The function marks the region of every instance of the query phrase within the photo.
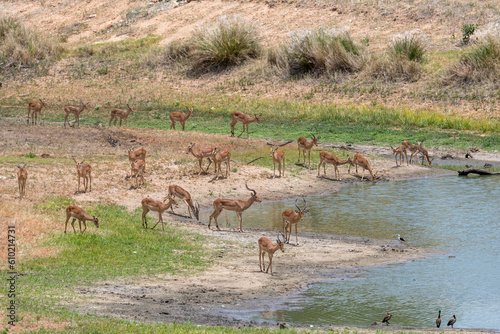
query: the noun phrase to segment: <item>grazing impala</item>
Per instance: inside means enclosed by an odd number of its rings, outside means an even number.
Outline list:
[[[79,193],[80,179],[81,178],[83,178],[83,183],[85,190],[84,192],[91,191],[91,185],[92,181],[91,174],[91,168],[90,164],[86,163],[84,165],[83,161],[79,163],[77,162],[75,158],[73,158],[74,162],[75,162],[76,166],[78,181],[78,185],[77,192],[75,193]]]
[[[146,160],[146,149],[145,149],[142,147],[135,149],[133,147],[128,150],[128,157],[130,162],[133,163],[137,160]]]
[[[73,228],[75,234],[76,232],[74,225],[75,220],[79,221],[80,232],[83,233],[87,230],[86,221],[92,221],[98,229],[99,225],[98,217],[100,216],[95,216],[91,217],[81,208],[75,205],[71,205],[66,208],[66,215],[65,228],[64,233],[66,234],[67,229],[67,225],[70,218],[73,218],[71,225]],[[82,231],[81,227],[82,221],[84,226],[84,230]]]
[[[125,122],[125,126],[128,126],[128,121],[127,121],[129,114],[133,112],[133,108],[128,104],[127,105],[128,110],[124,110],[116,108],[111,111],[110,115],[109,128],[111,125],[111,123],[114,119],[114,126],[116,126],[116,123],[118,119],[120,120],[119,125],[120,127],[122,124],[122,120],[126,121]]]
[[[175,131],[175,123],[177,122],[181,123],[182,127],[182,131],[184,131],[185,125],[186,120],[193,114],[193,108],[188,108],[186,105],[186,109],[188,110],[188,113],[186,114],[182,112],[172,112],[169,116],[172,123],[170,129],[174,129]]]
[[[230,171],[230,164],[231,154],[230,152],[225,150],[221,150],[216,153],[213,157],[215,166],[215,170],[216,178],[218,179],[219,174],[217,173],[223,174],[222,171],[221,166],[222,162],[225,162],[226,168],[225,177],[226,179],[229,175]]]
[[[40,120],[39,124],[41,124],[42,120],[42,115],[41,111],[43,107],[47,107],[46,106],[45,102],[40,99],[39,98],[40,103],[34,100],[28,103],[28,110],[27,123],[29,126],[30,114],[31,113],[32,120],[32,124],[36,124],[38,116],[37,116],[39,112],[40,116]]]
[[[196,151],[193,150],[195,143],[190,143],[187,149],[186,154],[192,153],[191,154],[198,159],[199,163],[200,171],[198,175],[201,175],[202,172],[207,173],[210,166],[212,162],[211,158],[212,159],[216,152],[216,148],[212,147],[207,147],[201,148]],[[209,162],[209,164],[206,169],[207,170],[203,170],[202,165],[203,158],[207,158]]]
[[[74,124],[73,127],[76,124],[78,124],[77,128],[78,126],[79,128],[79,117],[81,113],[82,113],[85,108],[87,108],[89,103],[85,104],[81,101],[81,107],[68,106],[64,107],[65,115],[64,127],[66,127],[66,123],[71,126],[68,120],[68,118],[70,114],[74,114],[75,118]]]
[[[278,164],[279,170],[279,177],[283,176],[284,178],[285,174],[285,152],[277,147],[275,148],[271,147],[270,152],[270,156],[272,157],[274,168],[273,173],[273,177],[277,177],[275,175],[276,164]],[[281,168],[283,163],[283,171],[282,173]]]
[[[300,160],[301,148],[303,151],[303,165],[305,165],[305,160],[306,150],[308,153],[308,162],[310,167],[310,156],[311,150],[313,146],[318,146],[318,140],[320,139],[319,135],[317,138],[314,134],[311,133],[312,137],[313,137],[311,141],[307,140],[305,137],[301,137],[297,139],[298,146],[298,161],[296,162],[300,162]]]
[[[252,192],[250,198],[245,201],[241,200],[223,199],[220,198],[215,200],[213,203],[214,208],[214,212],[210,215],[208,227],[210,230],[211,222],[212,218],[214,218],[216,225],[217,229],[220,230],[218,223],[217,218],[224,209],[231,211],[235,211],[238,217],[239,221],[239,231],[243,233],[242,226],[242,212],[249,208],[254,202],[261,202],[261,199],[257,195],[256,191],[252,189],[248,188],[247,184],[245,184],[247,189]]]
[[[135,179],[135,188],[140,188],[138,187],[144,184],[144,175],[146,167],[146,164],[144,160],[136,160],[135,162],[131,163],[131,175],[136,178]]]
[[[260,119],[261,115],[254,114],[254,118],[248,115],[241,112],[236,111],[231,113],[232,122],[231,123],[231,136],[234,136],[234,126],[235,126],[237,122],[241,122],[243,125],[243,130],[238,137],[240,137],[245,131],[245,127],[247,134],[247,138],[249,138],[248,127],[249,124],[256,121],[256,122],[260,124]]]
[[[26,163],[24,163],[24,164],[21,168],[20,164],[17,165],[18,169],[17,176],[18,180],[18,184],[20,196],[20,198],[23,198],[25,196],[25,192],[26,182],[28,176],[28,172],[26,168]]]
[[[142,226],[147,229],[147,221],[146,214],[150,211],[158,212],[159,218],[155,225],[150,229],[154,229],[161,221],[162,227],[163,232],[164,230],[164,223],[162,217],[163,212],[172,207],[172,204],[177,204],[174,198],[168,196],[164,199],[168,199],[168,203],[158,201],[147,197],[141,201],[143,211],[142,216]]]
[[[356,167],[356,173],[358,173],[358,171],[357,167],[359,166],[363,168],[362,178],[361,180],[365,179],[364,178],[365,169],[369,170],[370,173],[373,179],[373,182],[376,182],[376,176],[378,172],[374,173],[373,172],[370,165],[368,161],[364,156],[359,153],[356,153],[353,158],[353,162]]]
[[[199,204],[194,205],[190,194],[188,191],[177,185],[173,184],[174,185],[169,185],[168,190],[168,195],[166,196],[164,200],[170,197],[171,198],[177,197],[183,201],[186,204],[187,208],[186,214],[189,214],[190,218],[192,218],[191,211],[199,222]],[[172,206],[171,208],[172,212],[174,212]]]
[[[277,243],[273,244],[267,237],[262,237],[258,240],[259,252],[259,270],[268,273],[269,269],[271,269],[271,276],[272,274],[272,259],[275,252],[280,248],[284,253],[284,242],[280,238],[280,233],[278,233]],[[269,263],[267,270],[265,267],[265,253],[268,253]]]
[[[397,167],[398,165],[397,158],[399,155],[400,159],[400,164],[402,167],[403,159],[403,152],[408,166],[408,162],[406,146],[403,143],[396,148],[392,148],[394,147],[390,146],[392,150],[395,157],[396,165]]]
[[[286,243],[289,243],[292,231],[292,225],[295,225],[296,237],[296,243],[298,246],[297,226],[299,221],[303,219],[304,215],[307,211],[307,204],[304,198],[305,207],[301,209],[297,204],[297,200],[296,198],[295,205],[297,209],[296,211],[288,209],[282,213],[283,228],[284,238]],[[289,227],[289,233],[287,230],[287,224]]]
[[[352,159],[348,156],[347,159],[343,160],[340,159],[336,156],[326,151],[321,151],[320,154],[320,161],[318,165],[318,177],[320,174],[320,169],[322,165],[324,169],[324,173],[326,176],[326,164],[331,164],[334,166],[335,170],[335,176],[337,180],[341,180],[340,175],[340,173],[338,167],[339,165],[348,164],[351,166],[354,166]],[[350,166],[348,172],[349,174],[350,172]]]
[[[417,146],[417,150],[414,154],[417,156],[417,160],[419,160],[418,157],[418,153],[421,153],[422,155],[422,164],[421,162],[422,166],[424,162],[424,156],[429,166],[431,165],[431,161],[429,157],[428,152],[425,148],[422,147],[422,142],[417,142],[416,148]]]

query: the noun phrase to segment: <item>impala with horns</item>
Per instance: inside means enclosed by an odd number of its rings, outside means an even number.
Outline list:
[[[38,117],[38,112],[40,115],[40,120],[39,124],[41,125],[42,119],[42,111],[41,113],[42,108],[46,106],[45,102],[41,99],[40,98],[38,102],[34,100],[28,103],[28,110],[27,123],[29,126],[30,115],[31,113],[32,123],[32,124],[36,125]]]
[[[146,197],[141,202],[143,211],[142,216],[142,226],[147,229],[147,220],[146,216],[149,211],[158,212],[159,218],[155,225],[150,229],[154,229],[161,221],[162,227],[163,232],[164,230],[164,223],[162,218],[162,214],[174,204],[176,205],[177,203],[173,197],[167,196],[162,202]],[[165,199],[168,199],[168,202],[165,204]]]
[[[296,237],[296,243],[298,246],[298,237],[297,228],[298,222],[304,218],[304,213],[307,213],[307,202],[303,197],[304,203],[304,208],[301,209],[297,204],[297,200],[296,198],[295,205],[297,209],[296,211],[288,209],[283,211],[282,215],[283,227],[284,238],[286,243],[289,243],[292,231],[292,225],[295,225]]]
[[[379,172],[374,173],[368,161],[362,154],[358,153],[356,153],[353,158],[353,162],[356,167],[356,173],[358,173],[358,166],[362,167],[363,171],[361,181],[362,179],[363,181],[364,177],[365,170],[369,171],[373,179],[373,182],[376,182],[376,176]],[[350,166],[349,169],[350,171]]]
[[[303,152],[303,165],[305,165],[306,153],[307,150],[308,154],[308,162],[309,166],[311,165],[310,158],[311,150],[313,146],[318,146],[318,141],[320,137],[318,133],[318,137],[311,133],[312,139],[311,141],[304,137],[299,137],[297,141],[298,145],[298,158],[297,162],[300,162],[301,148]]]
[[[125,122],[125,126],[128,126],[128,121],[127,121],[129,114],[133,112],[133,108],[128,104],[127,105],[128,110],[124,110],[116,108],[111,111],[110,115],[109,128],[111,125],[111,123],[114,119],[114,126],[116,126],[116,123],[118,119],[120,120],[119,125],[121,128],[122,122],[123,119]]]
[[[77,193],[79,193],[80,179],[81,178],[83,179],[83,183],[85,190],[84,192],[91,191],[91,185],[92,181],[91,172],[91,168],[90,164],[81,162],[77,162],[75,158],[73,158],[74,161],[76,165],[77,174],[78,180],[78,184]]]
[[[354,166],[353,161],[349,156],[344,160],[339,159],[338,157],[331,153],[327,151],[321,151],[320,154],[320,161],[318,165],[318,177],[320,174],[320,169],[322,165],[324,169],[324,173],[326,176],[326,164],[332,164],[334,167],[335,178],[341,181],[340,174],[338,167],[339,165],[348,164],[350,165],[349,167],[348,173],[350,173],[350,167],[351,166]]]
[[[174,129],[175,131],[175,123],[177,122],[181,123],[182,129],[182,131],[184,131],[185,125],[185,123],[189,117],[193,114],[193,108],[188,108],[186,105],[186,109],[188,110],[188,113],[186,114],[182,112],[178,111],[176,112],[172,112],[169,116],[172,123],[170,129]]]
[[[169,185],[168,190],[168,194],[166,198],[165,196],[164,202],[168,197],[172,198],[177,197],[185,203],[187,207],[186,211],[186,215],[189,214],[189,217],[192,218],[191,212],[199,222],[199,211],[200,207],[198,202],[196,202],[196,207],[194,204],[190,194],[188,191],[177,185],[173,184],[174,185]],[[172,212],[174,212],[172,206],[171,208]]]
[[[254,202],[261,202],[261,199],[257,195],[256,191],[248,187],[246,183],[245,184],[246,188],[251,192],[251,196],[246,201],[240,200],[225,199],[217,198],[213,203],[214,208],[214,212],[210,215],[208,227],[210,229],[212,217],[215,220],[216,226],[218,230],[220,230],[217,219],[223,209],[236,212],[239,222],[239,231],[243,233],[242,226],[242,212],[249,208]]]
[[[99,216],[90,216],[81,208],[75,205],[71,205],[66,208],[66,217],[64,234],[67,230],[67,225],[70,218],[73,218],[71,225],[73,228],[75,234],[76,232],[74,225],[75,220],[79,221],[80,232],[83,233],[87,230],[86,221],[92,221],[98,229],[99,227],[99,219],[98,221]],[[84,230],[82,231],[81,227],[82,221],[84,226]]]
[[[187,149],[186,154],[187,154],[191,153],[194,157],[198,159],[200,171],[198,175],[201,175],[202,172],[207,173],[210,166],[213,158],[216,153],[217,149],[213,147],[207,147],[201,148],[195,151],[193,149],[196,144],[194,143],[190,143]],[[207,170],[203,170],[202,166],[202,162],[204,158],[208,158],[209,164],[206,169]]]
[[[271,276],[272,274],[272,261],[274,253],[279,249],[284,253],[284,240],[280,240],[280,233],[282,237],[283,235],[280,231],[277,237],[276,244],[273,244],[270,239],[266,237],[262,237],[258,240],[259,252],[259,270],[268,273],[269,269],[271,269]],[[268,253],[269,264],[266,270],[265,263],[265,253]]]
[[[28,172],[26,167],[26,163],[22,162],[25,164],[21,167],[20,164],[17,165],[18,169],[17,174],[20,197],[21,198],[25,197],[25,191],[26,183],[28,175]]]
[[[64,107],[65,116],[64,127],[66,127],[66,123],[71,126],[68,120],[68,118],[70,114],[74,114],[75,118],[73,125],[73,126],[77,124],[77,127],[79,127],[80,114],[82,113],[84,109],[88,107],[89,103],[86,104],[81,101],[81,107],[68,106]]]
[[[256,121],[256,122],[260,124],[260,120],[261,114],[257,115],[258,114],[254,114],[254,118],[246,114],[241,112],[236,111],[231,113],[232,122],[231,123],[231,136],[234,136],[234,128],[237,123],[237,122],[241,122],[243,125],[243,131],[237,136],[239,137],[244,133],[246,128],[247,135],[247,138],[249,138],[248,128],[249,124]]]

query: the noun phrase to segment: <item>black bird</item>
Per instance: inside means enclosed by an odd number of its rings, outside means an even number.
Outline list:
[[[451,326],[453,329],[453,326],[456,321],[456,317],[457,316],[453,315],[453,318],[448,321],[447,326]]]
[[[391,313],[387,313],[385,317],[383,318],[382,323],[385,323],[383,322],[387,323],[388,326],[389,324],[389,320],[391,319],[392,315]]]
[[[437,328],[440,328],[441,323],[441,319],[440,314],[441,316],[441,310],[439,310],[439,314],[436,320],[436,324]]]

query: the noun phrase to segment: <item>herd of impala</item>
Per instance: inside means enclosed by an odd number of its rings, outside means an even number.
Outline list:
[[[269,238],[262,237],[258,240],[259,252],[259,269],[267,273],[270,269],[272,275],[272,262],[273,254],[279,249],[284,250],[284,244],[289,243],[292,232],[292,228],[295,224],[296,242],[298,246],[297,225],[307,211],[307,202],[303,198],[304,204],[303,208],[299,207],[296,200],[295,205],[297,210],[286,209],[282,214],[282,231],[278,232],[277,243],[273,244]],[[142,227],[147,228],[147,212],[153,211],[158,213],[159,218],[152,230],[161,222],[164,231],[164,225],[162,214],[169,209],[173,212],[173,206],[177,204],[176,197],[186,204],[186,214],[199,220],[200,205],[195,204],[189,192],[178,185],[173,184],[168,187],[168,194],[161,202],[147,197],[142,200]],[[228,178],[230,173],[231,152],[224,150],[220,150],[214,147],[196,147],[196,143],[190,143],[187,148],[186,154],[192,154],[199,162],[199,174],[207,173],[213,159],[215,167],[215,175],[217,180],[220,173],[223,178]],[[338,165],[349,164],[348,174],[354,165],[358,174],[358,166],[363,169],[361,180],[364,179],[365,170],[368,170],[374,182],[378,173],[373,171],[367,159],[359,153],[354,154],[353,159],[349,156],[344,160],[327,151],[320,151],[317,173],[319,177],[321,165],[326,175],[326,164],[333,165],[336,180],[341,180]],[[239,222],[239,231],[242,232],[242,213],[246,210],[255,202],[262,202],[255,190],[245,185],[251,196],[246,200],[239,200],[219,198],[213,202],[214,211],[209,218],[208,226],[210,230],[212,219],[214,219],[216,228],[220,230],[217,219],[223,209],[236,212]],[[131,167],[131,177],[135,178],[135,188],[140,187],[144,182],[144,174],[146,170],[146,149],[142,148],[132,148],[128,150],[128,156]],[[406,140],[396,148],[391,147],[398,167],[398,158],[402,166],[404,153],[408,165],[407,149],[411,152],[410,163],[421,153],[423,163],[424,157],[430,167],[431,162],[427,152],[422,146],[420,141],[415,146]],[[66,208],[65,234],[67,230],[68,221],[72,218],[71,224],[75,233],[74,222],[78,220],[81,234],[86,231],[86,221],[91,221],[99,228],[98,216],[90,216],[81,208],[75,205],[71,205]],[[80,162],[73,158],[76,165],[78,182],[77,193],[80,192],[80,179],[83,179],[83,192],[92,191],[91,164]],[[306,151],[308,155],[308,166],[311,165],[311,151],[314,146],[318,146],[319,135],[312,134],[312,140],[302,137],[297,139],[298,149],[298,162],[300,162],[302,152],[304,167],[306,159]],[[260,123],[261,115],[250,116],[241,112],[232,112],[231,117],[231,136],[234,136],[234,127],[240,121],[243,125],[243,131],[237,136],[239,137],[246,131],[248,136],[248,127],[250,123],[255,122]],[[276,177],[276,165],[278,165],[278,177],[285,177],[285,152],[276,145],[271,144],[270,155],[274,165],[273,177]],[[41,109],[47,105],[40,98],[39,102],[32,100],[28,105],[28,117],[27,124],[32,118],[32,124],[36,124],[39,116],[41,121]],[[186,122],[193,113],[193,108],[186,107],[188,113],[176,112],[170,113],[171,129],[175,129],[175,123],[180,123],[183,131]],[[110,114],[109,127],[113,120],[115,126],[118,119],[127,125],[127,118],[134,109],[127,103],[127,110],[113,109]],[[75,118],[73,125],[79,126],[79,116],[88,105],[82,102],[80,107],[68,106],[64,108],[65,114],[64,127],[68,122],[68,114],[73,114]],[[28,171],[24,162],[24,166],[18,165],[18,182],[20,198],[24,198]],[[204,158],[208,159],[209,165],[203,170],[202,163]],[[264,261],[264,256],[267,252],[269,260],[267,270]],[[221,164],[225,163],[225,173],[222,172]],[[83,232],[81,226],[83,222],[84,227]]]

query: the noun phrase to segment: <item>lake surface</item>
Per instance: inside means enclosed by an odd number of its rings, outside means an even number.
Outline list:
[[[347,186],[337,193],[307,198],[309,212],[299,226],[299,243],[301,231],[307,231],[375,238],[394,239],[394,235],[399,233],[413,246],[434,248],[444,251],[446,255],[437,255],[428,259],[370,269],[352,279],[328,281],[315,283],[307,290],[285,300],[282,305],[271,310],[246,309],[232,312],[231,316],[260,321],[284,321],[288,323],[317,325],[324,324],[368,326],[375,321],[381,321],[386,312],[392,312],[391,324],[410,326],[434,326],[438,310],[442,310],[443,328],[454,313],[457,317],[456,328],[486,328],[500,330],[500,177],[461,177],[453,176],[406,181],[370,183]],[[287,208],[294,209],[294,200],[255,205],[243,214],[243,227],[254,227],[281,230],[281,212]],[[222,228],[227,222],[234,226],[238,225],[235,213],[222,213],[219,220]]]

